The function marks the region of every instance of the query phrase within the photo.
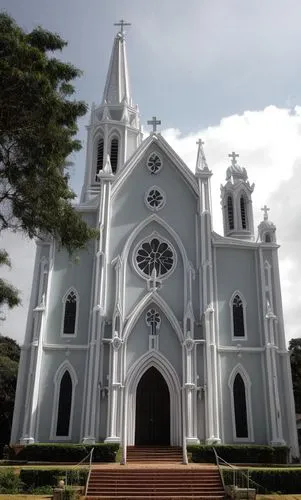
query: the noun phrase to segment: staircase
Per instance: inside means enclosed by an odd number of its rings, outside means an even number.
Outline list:
[[[182,463],[182,447],[160,446],[127,446],[127,463],[139,463],[143,464],[150,463]]]
[[[133,500],[152,499],[163,500],[181,500],[202,499],[220,500],[224,499],[224,492],[219,473],[218,468],[214,466],[202,466],[196,467],[176,465],[161,466],[157,465],[143,465],[139,468],[135,464],[116,468],[96,468],[97,466],[92,467],[86,498],[88,500],[114,499]]]

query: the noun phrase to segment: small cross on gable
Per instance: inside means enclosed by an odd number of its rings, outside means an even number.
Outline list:
[[[124,32],[124,26],[131,26],[131,23],[125,22],[122,18],[118,23],[114,23],[114,26],[120,26],[120,32],[123,36]]]
[[[238,154],[234,152],[230,153],[232,154],[228,154],[228,157],[230,157],[232,161],[232,165],[236,165],[237,163],[236,158],[239,157],[239,154]]]
[[[268,218],[268,211],[271,209],[266,206],[268,205],[264,205],[264,207],[260,209],[264,212],[264,220],[267,220]]]
[[[157,125],[161,125],[161,120],[157,120],[157,118],[158,117],[154,116],[153,115],[152,120],[148,120],[147,123],[148,125],[152,125],[153,129],[153,133],[156,133],[157,129]]]

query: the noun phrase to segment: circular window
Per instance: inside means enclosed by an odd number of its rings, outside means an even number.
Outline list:
[[[149,209],[153,211],[157,211],[163,208],[166,202],[166,200],[165,193],[160,189],[154,186],[150,188],[147,192],[145,196],[145,201],[146,205]]]
[[[175,253],[170,244],[165,241],[163,241],[156,237],[154,237],[145,241],[139,245],[135,253],[135,261],[139,271],[146,277],[150,277],[155,269],[158,278],[167,276],[174,269],[176,261]]]
[[[156,309],[152,308],[146,312],[146,316],[145,318],[147,326],[151,327],[152,333],[153,334],[157,334],[159,330],[161,323],[161,318],[159,313]]]
[[[152,152],[147,161],[147,166],[151,173],[153,174],[157,174],[160,170],[161,169],[163,164],[161,159],[157,152]]]

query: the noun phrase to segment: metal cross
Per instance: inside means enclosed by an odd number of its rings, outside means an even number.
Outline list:
[[[124,26],[131,26],[131,23],[128,23],[122,19],[117,23],[114,23],[114,26],[120,26],[121,30],[120,28],[120,33],[123,34],[124,34]]]
[[[235,165],[237,163],[236,158],[239,157],[239,154],[238,154],[234,152],[230,153],[232,154],[228,154],[228,158],[229,156],[232,160],[232,164]]]
[[[264,205],[264,207],[260,209],[264,212],[264,219],[267,220],[268,218],[268,211],[271,209],[266,206],[268,205]]]
[[[154,116],[153,115],[152,120],[148,120],[147,123],[148,125],[152,125],[153,129],[154,134],[157,130],[157,125],[161,125],[161,120],[157,120],[157,118],[158,117]]]
[[[203,146],[205,144],[204,141],[202,141],[201,137],[200,140],[199,138],[197,142],[196,140],[196,144],[200,146]]]

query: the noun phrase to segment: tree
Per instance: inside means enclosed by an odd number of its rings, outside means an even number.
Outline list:
[[[9,443],[10,437],[13,414],[17,378],[19,358],[20,356],[20,349],[17,343],[12,339],[8,337],[1,337],[0,338],[0,443]]]
[[[290,359],[291,365],[293,386],[294,396],[295,401],[296,413],[301,413],[301,338],[297,338],[295,339],[291,339],[289,342]]]
[[[1,79],[0,92],[0,231],[6,229],[21,230],[31,238],[43,235],[50,235],[70,252],[85,247],[88,240],[96,236],[96,231],[88,226],[74,209],[72,204],[75,194],[68,185],[68,174],[67,159],[70,154],[80,149],[80,143],[75,137],[77,130],[77,119],[86,113],[86,105],[82,102],[71,99],[74,89],[72,82],[81,72],[72,65],[51,56],[53,52],[62,50],[66,43],[60,36],[38,27],[28,34],[20,28],[10,16],[5,13],[0,13],[0,75]]]
[[[20,303],[19,293],[18,290],[5,280],[0,277],[0,307],[6,305],[10,308],[14,307]],[[6,265],[11,267],[11,263],[9,259],[8,254],[5,250],[0,250],[0,265]]]

